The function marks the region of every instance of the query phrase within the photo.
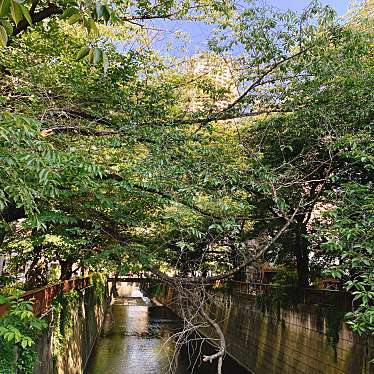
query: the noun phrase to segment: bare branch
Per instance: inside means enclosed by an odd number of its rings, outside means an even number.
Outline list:
[[[225,113],[229,111],[242,102],[247,95],[256,87],[262,82],[265,77],[266,77],[278,67],[286,62],[291,60],[305,53],[311,49],[311,47],[305,49],[303,49],[298,52],[279,61],[275,63],[262,73],[244,92],[236,99],[221,111],[221,113]]]
[[[275,243],[286,231],[291,224],[294,220],[296,215],[297,214],[302,203],[301,199],[297,207],[290,218],[285,216],[286,223],[282,227],[276,234],[261,250],[257,251],[254,255],[231,270],[227,272],[215,276],[207,277],[186,277],[188,278],[176,277],[172,278],[155,268],[148,268],[149,272],[150,271],[163,281],[170,283],[180,282],[186,284],[200,283],[205,284],[211,284],[217,281],[227,279],[231,277],[235,274],[239,272],[263,256]]]

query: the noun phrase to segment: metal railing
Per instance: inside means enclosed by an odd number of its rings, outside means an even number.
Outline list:
[[[235,281],[231,281],[231,290],[240,294],[252,295],[267,294],[275,290],[281,290],[293,300],[298,303],[308,305],[336,305],[348,311],[353,309],[353,299],[352,295],[346,292],[335,290],[308,288],[299,288],[289,285],[280,286],[272,284],[255,283]]]
[[[144,277],[110,277],[106,280],[109,282],[123,282],[142,283],[146,283],[151,281],[155,279],[156,278]]]
[[[241,293],[253,295],[260,294],[266,292],[267,289],[272,288],[271,284],[258,283],[254,282],[231,281],[231,286],[234,291]]]
[[[92,286],[92,280],[90,276],[87,277],[75,278],[67,280],[50,285],[37,289],[25,292],[21,297],[22,299],[27,300],[33,300],[33,311],[36,316],[41,316],[45,314],[49,309],[54,298],[58,295],[64,292],[68,292],[74,290],[81,290]],[[9,304],[0,304],[0,316],[4,315],[9,309]]]

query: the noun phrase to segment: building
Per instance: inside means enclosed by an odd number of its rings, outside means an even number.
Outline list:
[[[190,112],[221,110],[228,106],[238,95],[238,89],[236,79],[237,76],[233,61],[210,53],[196,55],[186,62],[186,69],[187,73],[192,75],[192,79],[196,84],[189,94],[190,103],[189,108]]]

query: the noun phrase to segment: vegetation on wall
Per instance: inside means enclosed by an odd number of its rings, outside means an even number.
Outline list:
[[[105,275],[101,273],[94,273],[92,276],[92,286],[94,293],[94,297],[95,303],[100,305],[102,304],[107,293],[108,288],[107,279],[106,275]]]
[[[82,295],[77,291],[69,291],[71,292],[59,294],[53,301],[52,306],[52,318],[50,328],[52,332],[53,354],[54,362],[56,362],[57,358],[63,356],[67,346],[67,342],[73,333],[72,329],[76,320],[75,315],[82,306]]]
[[[9,310],[4,316],[0,317],[0,371],[5,374],[12,374],[16,372],[27,374],[32,374],[36,355],[35,346],[36,340],[41,331],[47,327],[47,322],[34,316],[32,309],[32,302],[25,300],[19,298],[19,293],[7,298],[1,296],[0,303],[7,303],[9,306]]]

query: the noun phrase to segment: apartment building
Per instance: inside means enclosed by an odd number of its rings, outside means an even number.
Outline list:
[[[186,62],[186,72],[192,75],[192,79],[197,83],[195,87],[189,94],[190,101],[189,110],[193,112],[205,110],[222,110],[232,102],[238,95],[238,88],[237,88],[235,67],[233,61],[210,53],[196,55]]]

